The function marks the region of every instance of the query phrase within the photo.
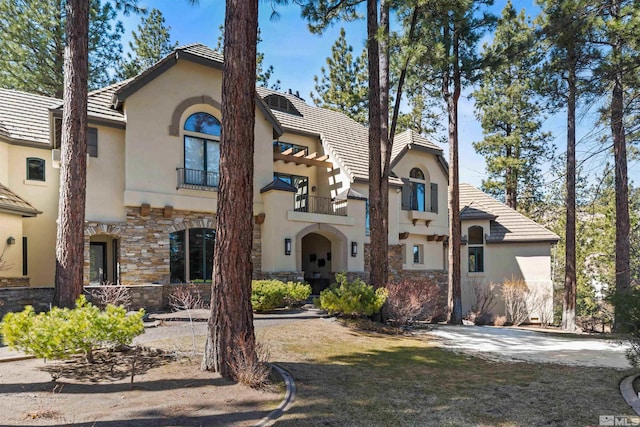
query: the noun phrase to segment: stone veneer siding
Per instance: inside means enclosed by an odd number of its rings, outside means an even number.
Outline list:
[[[0,277],[0,288],[19,287],[30,287],[30,277]]]
[[[53,300],[54,292],[54,287],[43,288],[39,287],[11,287],[0,289],[0,320],[8,312],[18,312],[23,310],[25,306],[29,305],[33,306],[36,312],[48,311]]]
[[[170,280],[170,233],[190,228],[215,228],[215,213],[174,210],[170,218],[163,218],[164,208],[151,208],[148,216],[140,216],[140,207],[127,207],[126,223],[109,224],[93,222],[85,223],[84,274],[84,284],[89,285],[90,257],[90,244],[91,236],[98,235],[105,235],[119,239],[119,276],[121,284],[130,285],[141,283],[167,284]],[[255,225],[253,235],[254,247],[252,253],[252,259],[254,275],[261,270],[261,225]]]

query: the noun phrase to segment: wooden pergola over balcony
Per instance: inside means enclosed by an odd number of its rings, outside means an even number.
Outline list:
[[[294,148],[290,148],[282,152],[276,149],[273,154],[273,161],[282,161],[286,163],[294,163],[300,165],[305,165],[309,167],[313,166],[329,168],[333,168],[332,162],[328,161],[328,155],[324,155],[319,157],[317,152],[306,155],[306,151],[299,151],[294,154]]]

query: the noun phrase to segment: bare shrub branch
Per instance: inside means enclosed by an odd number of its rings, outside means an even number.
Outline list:
[[[525,281],[524,280],[512,278],[511,280],[508,280],[503,283],[503,296],[505,305],[507,320],[509,322],[515,326],[517,326],[525,322],[529,317],[526,301],[530,291]]]
[[[188,285],[179,285],[173,290],[169,296],[169,306],[175,311],[200,309],[205,307],[200,291],[197,286],[192,284]]]
[[[130,308],[132,301],[130,291],[128,287],[120,284],[115,284],[105,281],[101,283],[99,289],[91,290],[91,298],[94,304],[103,310],[109,304],[116,306],[123,306],[126,308]]]
[[[424,320],[429,321],[436,315],[439,292],[439,285],[433,281],[426,279],[419,280],[406,280],[387,284],[388,295],[387,300],[383,308],[384,317],[392,324],[397,325],[409,325],[416,321]]]
[[[495,319],[493,311],[498,301],[496,294],[498,287],[494,282],[485,283],[474,279],[472,286],[474,293],[474,301],[471,309],[466,318],[471,321],[476,325],[489,325],[494,323]]]

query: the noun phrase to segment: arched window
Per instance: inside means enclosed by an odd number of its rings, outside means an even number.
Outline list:
[[[425,197],[425,191],[426,187],[425,174],[421,169],[417,168],[412,168],[409,175],[410,179],[409,181],[410,191],[410,210],[419,211],[423,212],[426,210]]]
[[[29,180],[41,181],[45,181],[45,160],[38,158],[27,158],[26,163],[26,179]]]
[[[484,272],[484,255],[483,251],[484,239],[484,231],[482,226],[473,226],[468,229],[468,250],[469,272]]]
[[[184,126],[184,180],[185,184],[208,187],[217,187],[219,182],[219,142],[221,131],[221,124],[219,120],[210,114],[203,112],[197,112],[188,117]]]
[[[170,281],[173,283],[180,283],[197,280],[201,280],[210,281],[212,278],[213,262],[213,256],[215,237],[215,230],[207,228],[193,228],[175,232],[170,234]]]

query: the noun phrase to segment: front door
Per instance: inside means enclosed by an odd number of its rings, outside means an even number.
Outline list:
[[[106,242],[90,242],[90,275],[89,279],[90,283],[95,284],[95,283],[100,284],[107,280],[107,255]]]

